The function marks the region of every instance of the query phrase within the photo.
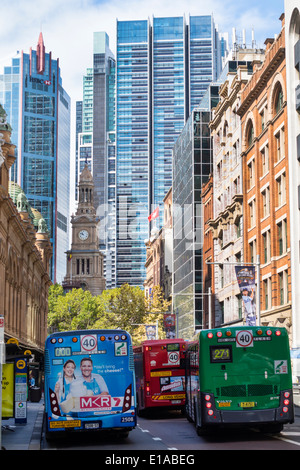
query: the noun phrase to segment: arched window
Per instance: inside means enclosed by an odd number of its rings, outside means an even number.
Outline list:
[[[248,147],[252,145],[253,144],[254,136],[254,129],[252,121],[250,120],[247,126],[246,139],[246,143]]]
[[[278,85],[275,91],[274,100],[274,109],[276,114],[282,109],[283,103],[283,93],[281,85]]]

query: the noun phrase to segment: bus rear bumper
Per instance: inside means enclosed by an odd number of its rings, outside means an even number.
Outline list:
[[[282,413],[281,409],[270,409],[268,410],[262,410],[224,411],[216,413],[216,418],[212,419],[211,417],[207,416],[205,420],[205,424],[243,424],[247,425],[251,424],[278,423],[285,424],[294,422],[294,416],[292,410],[288,413]]]

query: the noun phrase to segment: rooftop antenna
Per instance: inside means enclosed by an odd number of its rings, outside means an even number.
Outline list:
[[[245,29],[243,29],[242,34],[242,47],[245,48],[246,48],[246,34]]]
[[[253,49],[256,48],[256,44],[254,36],[254,30],[252,27],[252,47]]]

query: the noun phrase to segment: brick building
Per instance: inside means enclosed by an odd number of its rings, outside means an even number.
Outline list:
[[[267,39],[264,64],[257,64],[251,79],[245,86],[241,94],[241,102],[238,112],[241,118],[242,142],[243,181],[244,261],[255,262],[258,254],[260,262],[260,312],[262,324],[284,326],[290,331],[292,322],[291,313],[291,278],[289,192],[288,144],[287,131],[287,104],[285,46],[284,15],[281,15],[282,27],[280,34],[274,39]]]

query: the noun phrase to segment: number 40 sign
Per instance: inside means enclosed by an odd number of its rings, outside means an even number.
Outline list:
[[[251,331],[247,330],[241,330],[236,332],[236,346],[239,347],[253,347],[253,335]]]

